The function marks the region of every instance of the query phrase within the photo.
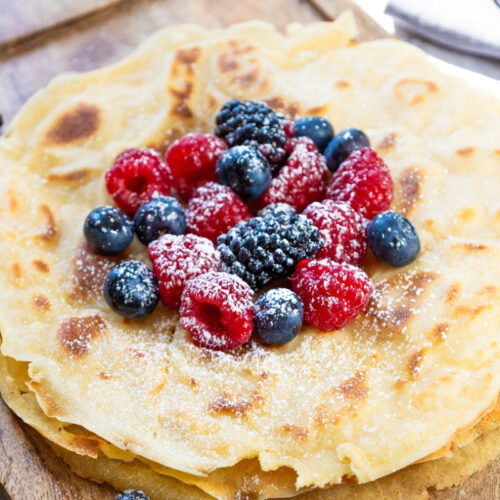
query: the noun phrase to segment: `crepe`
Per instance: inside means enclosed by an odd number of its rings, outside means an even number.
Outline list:
[[[283,496],[347,481],[370,482],[416,462],[444,456],[476,435],[468,432],[495,407],[500,388],[500,267],[500,143],[500,104],[494,98],[440,73],[418,49],[392,39],[353,45],[355,31],[350,14],[334,22],[291,27],[284,36],[265,23],[246,23],[215,32],[192,26],[173,26],[157,33],[128,58],[113,66],[85,74],[60,76],[23,107],[0,142],[1,194],[0,229],[0,279],[3,291],[0,315],[3,355],[24,367],[10,379],[25,384],[31,404],[21,416],[35,427],[43,414],[51,424],[42,434],[76,454],[145,463],[147,468],[196,486],[220,498],[233,498],[245,489],[258,498]],[[103,174],[120,151],[128,147],[162,146],[189,131],[211,132],[219,106],[233,97],[260,99],[287,115],[325,115],[338,130],[351,125],[363,129],[389,166],[396,185],[394,208],[410,218],[421,235],[422,251],[415,264],[395,271],[368,258],[364,264],[376,287],[367,311],[340,331],[322,333],[307,326],[293,342],[281,348],[269,348],[253,342],[233,353],[213,353],[195,347],[178,323],[178,314],[161,306],[147,320],[124,320],[108,310],[100,291],[105,273],[120,259],[95,256],[82,241],[82,223],[90,209],[112,202],[105,191]],[[147,261],[145,249],[136,242],[125,257]],[[74,431],[63,437],[50,426],[59,421]],[[247,477],[258,477],[257,484],[242,484]]]

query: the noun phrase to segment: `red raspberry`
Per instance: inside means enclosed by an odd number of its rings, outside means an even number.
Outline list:
[[[230,228],[235,226],[239,221],[251,219],[251,215],[249,209],[233,190],[228,187],[213,182],[209,182],[196,190],[189,202],[186,214],[186,220],[188,232],[207,238],[215,242],[218,236],[227,232]]]
[[[323,202],[315,202],[308,206],[303,212],[318,228],[324,245],[317,254],[315,259],[330,258],[337,262],[343,262],[357,266],[365,256],[367,249],[366,226],[368,221],[359,214],[347,203],[330,200],[323,200]]]
[[[163,304],[176,309],[180,306],[180,297],[188,280],[206,272],[218,270],[220,264],[218,253],[210,240],[193,235],[184,235],[180,236],[167,234],[152,242],[147,249],[153,265],[153,269],[158,280],[160,294]]]
[[[312,202],[323,199],[327,181],[328,171],[324,157],[319,152],[311,139],[303,137],[288,141],[287,148],[292,149],[286,165],[282,167],[277,176],[271,182],[270,186],[258,201],[259,208],[275,203],[282,202],[290,204],[299,211],[303,209]]]
[[[170,195],[171,183],[170,171],[163,161],[159,153],[149,148],[142,149],[126,149],[117,156],[111,168],[106,171],[105,177],[106,187],[116,204],[129,215],[133,215],[142,204],[157,195]]]
[[[357,316],[367,306],[373,287],[371,280],[360,268],[344,263],[337,263],[330,259],[314,260],[303,259],[299,263],[294,273],[291,277],[292,288],[300,297],[304,304],[304,318],[306,322],[322,330],[327,331],[338,329]]]
[[[181,325],[191,333],[194,344],[208,349],[225,351],[233,349],[248,341],[251,336],[253,328],[253,293],[250,287],[237,276],[221,272],[208,272],[188,281],[182,295],[181,304]]]
[[[215,166],[219,157],[228,147],[224,140],[218,137],[208,134],[191,133],[174,142],[168,149],[166,153],[166,161],[171,170],[173,178],[173,185],[182,199],[186,201],[190,198],[193,190],[208,181],[216,181]]]
[[[369,148],[364,148],[354,152],[342,163],[330,182],[326,192],[326,197],[338,201],[344,201],[348,203],[357,211],[368,219],[372,219],[379,213],[388,209],[393,199],[393,182],[388,168],[381,157],[373,150]]]

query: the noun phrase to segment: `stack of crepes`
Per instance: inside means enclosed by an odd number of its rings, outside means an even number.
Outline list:
[[[304,494],[304,499],[424,497],[427,486],[445,487],[460,481],[498,455],[500,444],[498,397],[500,381],[500,102],[437,70],[418,49],[393,39],[357,44],[354,20],[348,12],[334,23],[291,25],[284,36],[268,24],[253,22],[214,31],[186,25],[169,27],[151,37],[128,58],[110,67],[78,75],[62,75],[28,101],[0,141],[0,267],[1,393],[13,411],[42,434],[79,475],[113,484],[118,489],[143,489],[152,499],[209,498],[274,498]],[[223,103],[234,97],[262,100],[286,115],[324,115],[339,130],[350,125],[363,129],[391,169],[395,187],[394,209],[411,218],[421,236],[422,254],[410,267],[390,270],[369,257],[363,265],[376,285],[367,311],[343,329],[324,333],[307,327],[287,346],[270,348],[252,341],[236,352],[218,353],[196,348],[178,322],[178,314],[161,305],[147,320],[123,320],[107,307],[102,296],[103,278],[118,259],[94,255],[83,242],[82,224],[90,209],[112,202],[104,187],[104,172],[123,148],[148,146],[163,150],[168,143],[189,131],[213,131],[215,114]],[[148,262],[146,250],[136,241],[126,256]]]

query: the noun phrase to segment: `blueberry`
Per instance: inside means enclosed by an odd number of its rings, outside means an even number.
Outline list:
[[[186,233],[186,222],[184,210],[178,201],[174,197],[159,196],[141,205],[134,218],[133,224],[134,230],[141,242],[146,245],[157,239],[164,234],[182,235]]]
[[[115,497],[115,500],[149,500],[149,497],[143,492],[142,491],[129,489],[119,494]]]
[[[278,202],[280,203],[275,203],[267,206],[259,211],[258,214],[261,217],[270,216],[274,217],[285,216],[291,216],[296,214],[295,208],[290,205],[286,203]]]
[[[109,273],[105,281],[104,288],[104,297],[107,303],[113,311],[122,316],[130,318],[141,318],[151,314],[157,304],[159,299],[158,282],[156,277],[148,266],[138,261],[131,260],[123,262],[112,269]]]
[[[302,324],[303,316],[303,304],[300,298],[291,290],[284,288],[276,288],[270,290],[259,297],[255,305],[254,318],[255,331],[260,338],[268,344],[280,346],[290,342],[299,332]]]
[[[353,152],[366,147],[370,147],[370,143],[368,138],[361,130],[354,128],[347,128],[338,133],[328,144],[324,152],[328,168],[333,172],[335,172],[343,161]]]
[[[296,136],[299,137],[305,136],[311,138],[320,152],[324,151],[326,147],[333,138],[334,134],[333,128],[329,121],[322,117],[313,116],[300,118],[295,122],[296,130]]]
[[[244,200],[252,200],[261,196],[267,189],[271,181],[271,169],[269,164],[265,157],[258,152],[255,148],[248,146],[235,146],[222,154],[216,164],[216,175],[219,183],[230,187],[234,191]]]
[[[89,245],[95,252],[105,255],[115,255],[124,251],[131,243],[133,239],[133,235],[132,224],[129,220],[119,209],[109,206],[102,206],[91,211],[86,218],[84,224],[84,235]]]
[[[419,237],[414,227],[409,220],[397,213],[392,211],[386,211],[376,216],[369,224],[367,228],[367,237],[368,243],[373,253],[378,260],[383,263],[393,267],[402,267],[407,265],[414,261],[419,253],[420,249],[420,242]]]

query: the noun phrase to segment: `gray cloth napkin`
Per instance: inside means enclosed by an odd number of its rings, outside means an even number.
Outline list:
[[[396,29],[401,30],[421,36],[450,47],[456,50],[497,59],[500,59],[500,0],[390,0],[385,12],[394,18]]]

